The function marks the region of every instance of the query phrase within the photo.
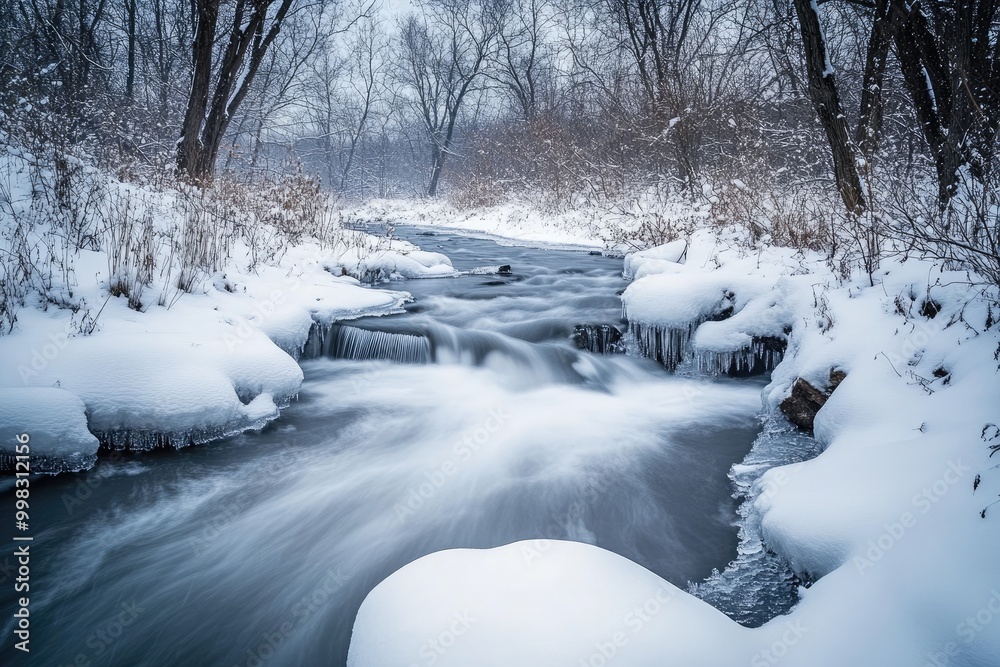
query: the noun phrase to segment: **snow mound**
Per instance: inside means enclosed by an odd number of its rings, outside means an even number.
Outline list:
[[[440,253],[414,250],[405,254],[392,250],[381,250],[368,255],[360,260],[355,267],[348,267],[349,272],[363,282],[370,283],[382,282],[388,280],[456,277],[461,274],[454,269],[449,258]]]
[[[625,256],[623,266],[623,276],[630,280],[671,270],[671,264],[678,264],[684,261],[688,247],[688,242],[682,239],[641,251],[630,253]]]
[[[697,351],[726,352],[750,346],[755,338],[770,336],[780,336],[786,327],[790,327],[793,317],[789,307],[789,296],[781,280],[772,290],[763,289],[764,285],[745,286],[741,284],[734,293],[751,294],[756,296],[730,317],[723,320],[706,322],[699,326],[692,343]]]
[[[48,387],[0,387],[0,467],[13,470],[18,435],[27,434],[30,454],[30,471],[35,472],[79,471],[91,467],[96,459],[99,442],[88,430],[85,405],[78,397],[66,390]]]
[[[796,314],[810,310],[816,289],[829,279],[825,274],[818,282],[815,270],[823,261],[818,255],[779,248],[753,248],[739,234],[703,229],[692,234],[689,241],[681,240],[629,255],[625,260],[624,276],[635,278],[622,295],[623,313],[629,321],[629,349],[662,362],[670,371],[687,361],[699,370],[716,374],[747,374],[773,370],[782,360]]]
[[[242,334],[252,328],[263,333],[282,350],[293,357],[298,355],[308,338],[314,319],[308,310],[300,306],[291,304],[279,304],[272,308],[260,309],[259,307],[238,316],[234,322]]]
[[[350,667],[425,664],[487,667],[614,664],[623,667],[643,665],[711,666],[743,664],[750,651],[748,632],[702,601],[688,595],[637,564],[598,547],[574,542],[540,540],[519,542],[488,550],[448,550],[426,556],[402,568],[378,585],[364,601],[355,622],[348,661]]]
[[[679,328],[714,317],[719,316],[729,309],[741,309],[748,301],[764,292],[769,286],[759,280],[744,278],[740,280],[721,272],[685,272],[651,275],[633,282],[621,296],[627,318],[649,325],[665,328]]]

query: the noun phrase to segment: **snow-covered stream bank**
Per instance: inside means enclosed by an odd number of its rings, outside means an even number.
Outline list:
[[[363,288],[316,245],[294,248],[280,266],[264,266],[251,273],[220,273],[202,294],[185,294],[168,308],[152,305],[140,313],[129,308],[124,298],[103,298],[99,283],[77,287],[77,297],[102,306],[86,314],[94,321],[92,335],[81,334],[81,314],[50,306],[45,311],[27,307],[19,313],[16,331],[0,338],[0,455],[9,470],[15,433],[31,433],[32,470],[52,472],[86,469],[93,464],[99,444],[118,449],[147,449],[167,445],[177,447],[205,442],[267,424],[297,395],[303,375],[295,360],[314,324],[402,312],[407,293]],[[84,253],[77,261],[77,271],[91,270],[100,277],[103,259],[98,253]]]
[[[443,235],[410,237],[426,250],[446,253],[458,270],[512,264],[512,275],[479,275],[392,284],[415,295],[405,315],[357,319],[328,334],[329,351],[354,358],[389,350],[420,365],[322,357],[301,360],[304,378],[298,397],[262,430],[178,450],[102,454],[92,471],[33,479],[32,638],[32,665],[339,665],[345,662],[356,612],[370,591],[393,572],[426,554],[450,548],[488,548],[541,537],[594,544],[623,555],[681,588],[725,567],[737,552],[736,507],[727,473],[748,451],[758,429],[761,381],[672,378],[652,361],[620,355],[605,358],[575,349],[570,339],[577,324],[620,324],[621,261],[577,252],[501,247],[491,242]],[[442,658],[430,644],[407,661],[421,665]],[[412,339],[425,341],[427,356],[416,358]]]

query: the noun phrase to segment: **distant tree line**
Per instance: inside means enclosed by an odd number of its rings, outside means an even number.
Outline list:
[[[242,176],[302,169],[321,176],[326,187],[350,197],[446,194],[467,205],[492,204],[529,193],[554,206],[581,198],[607,200],[651,187],[696,197],[707,184],[739,183],[763,192],[814,187],[838,194],[844,214],[865,223],[853,235],[873,235],[904,184],[914,194],[931,182],[938,211],[949,210],[957,196],[970,212],[970,200],[995,193],[1000,93],[1000,0],[451,0],[423,0],[407,14],[392,14],[368,0],[0,0],[0,109],[12,131],[82,150],[116,169],[167,169],[183,179],[205,183],[221,173]],[[967,242],[996,255],[996,228],[983,219],[962,230]],[[958,221],[946,219],[939,233],[953,236]]]

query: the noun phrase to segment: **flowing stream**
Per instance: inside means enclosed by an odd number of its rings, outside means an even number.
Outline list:
[[[510,264],[511,275],[475,275],[392,285],[415,295],[405,315],[343,323],[312,340],[302,363],[306,377],[300,397],[267,429],[197,447],[140,454],[103,454],[93,471],[32,481],[32,581],[32,665],[232,666],[345,664],[354,615],[368,591],[399,567],[429,552],[456,547],[487,548],[523,539],[545,537],[588,542],[624,555],[681,587],[704,579],[736,557],[736,505],[727,471],[747,454],[758,431],[760,381],[675,377],[647,359],[577,350],[572,339],[576,325],[620,326],[621,261],[573,250],[506,247],[485,239],[397,229],[427,250],[445,252],[459,270]],[[591,347],[614,346],[608,326],[585,331]],[[4,629],[9,637],[10,601],[4,595]],[[11,573],[0,571],[9,589]]]

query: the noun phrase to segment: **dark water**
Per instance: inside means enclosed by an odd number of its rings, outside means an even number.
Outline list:
[[[625,555],[681,587],[725,566],[736,553],[735,507],[726,473],[748,451],[757,429],[760,383],[673,378],[648,361],[578,352],[568,340],[576,324],[620,324],[621,262],[576,251],[515,248],[452,235],[414,236],[423,249],[448,253],[458,269],[511,263],[512,276],[479,275],[392,285],[417,297],[406,315],[352,323],[356,340],[385,330],[382,341],[404,334],[425,342],[430,355],[417,363],[321,358],[303,361],[306,378],[300,397],[266,430],[180,451],[105,455],[91,472],[32,481],[32,650],[29,661],[9,648],[12,576],[3,569],[4,642],[0,663],[40,665],[343,665],[354,616],[366,593],[387,575],[423,554],[452,547],[490,547],[528,538],[548,537],[589,542]],[[0,505],[13,507],[12,493],[4,492]]]

